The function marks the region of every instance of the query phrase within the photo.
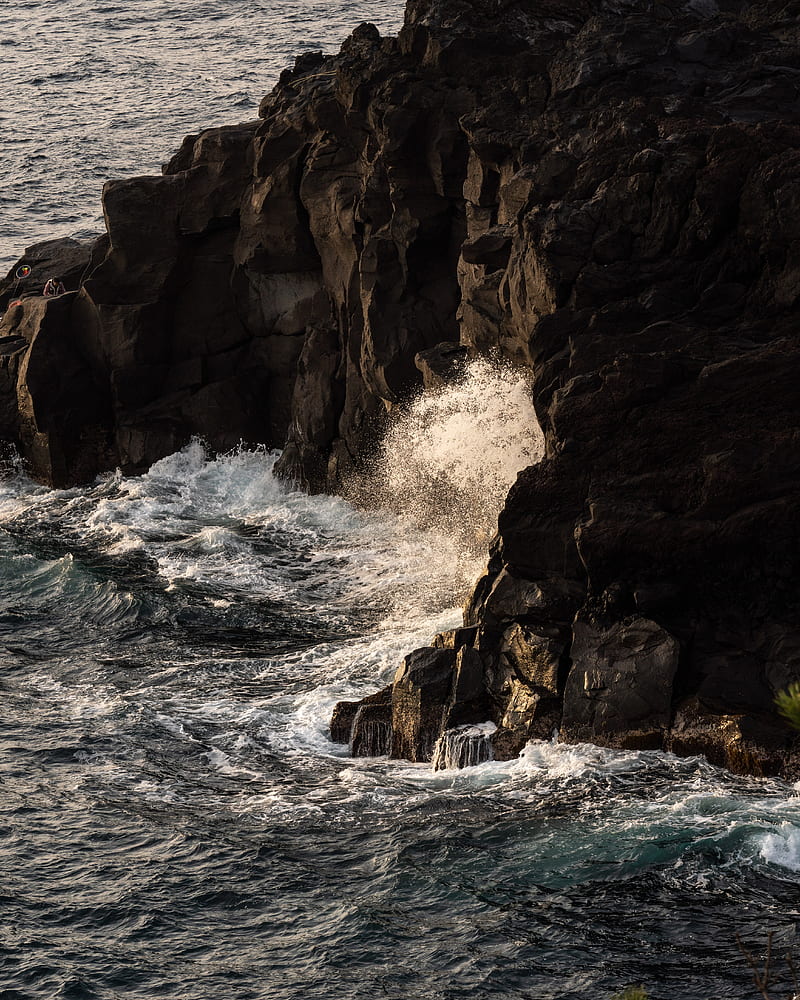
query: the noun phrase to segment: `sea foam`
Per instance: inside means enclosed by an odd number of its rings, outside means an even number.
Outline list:
[[[764,835],[760,845],[760,855],[767,862],[789,870],[793,872],[800,872],[800,827],[787,821],[780,824],[778,828],[771,832]]]

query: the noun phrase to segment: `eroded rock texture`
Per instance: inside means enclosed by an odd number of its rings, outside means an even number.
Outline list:
[[[432,386],[463,353],[495,351],[531,369],[535,404],[545,434],[546,459],[521,473],[502,514],[489,565],[466,610],[467,646],[479,659],[497,755],[515,753],[528,737],[560,729],[571,738],[699,752],[743,771],[793,769],[789,732],[773,714],[772,696],[800,673],[798,569],[800,202],[800,2],[732,0],[411,0],[399,39],[381,39],[368,24],[357,29],[337,57],[303,56],[261,106],[259,121],[189,136],[161,177],[109,183],[103,193],[108,235],[96,244],[79,291],[47,304],[34,296],[7,310],[0,330],[3,433],[19,443],[36,475],[67,483],[115,463],[136,472],[198,433],[219,449],[244,440],[285,446],[281,471],[313,489],[334,489],[362,454],[387,409],[424,380]],[[411,758],[429,754],[432,720],[457,688],[455,659],[436,707],[392,736]],[[409,674],[393,694],[392,709],[415,699]],[[66,371],[82,395],[60,390]]]

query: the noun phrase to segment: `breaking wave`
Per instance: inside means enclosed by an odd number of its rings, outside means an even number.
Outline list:
[[[392,413],[389,425],[368,476],[353,485],[352,496],[360,506],[391,512],[397,520],[399,531],[426,531],[439,538],[439,564],[455,567],[463,590],[481,568],[490,541],[497,529],[497,518],[512,484],[521,470],[541,459],[545,442],[533,406],[529,374],[502,362],[480,357],[469,362],[461,376],[438,389],[427,389]]]

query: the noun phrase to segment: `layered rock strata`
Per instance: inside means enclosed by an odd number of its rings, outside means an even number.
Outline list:
[[[365,452],[388,411],[416,387],[448,377],[464,352],[495,352],[528,368],[547,450],[542,462],[521,472],[501,515],[488,567],[465,611],[465,628],[405,662],[391,692],[391,752],[426,760],[439,732],[469,703],[497,724],[495,755],[513,755],[527,738],[559,728],[563,738],[706,754],[737,771],[793,772],[791,736],[772,710],[774,693],[800,677],[799,509],[800,459],[798,297],[800,293],[800,4],[792,1],[411,0],[399,39],[385,39],[363,24],[335,57],[303,56],[262,104],[259,121],[189,136],[161,177],[109,183],[103,194],[108,235],[96,244],[79,290],[49,303],[32,295],[8,310],[0,326],[2,435],[18,443],[35,474],[53,483],[69,483],[115,464],[136,472],[198,433],[219,449],[243,440],[285,446],[280,469],[311,489],[336,489]],[[386,698],[373,713],[372,739],[387,739]],[[11,299],[13,281],[0,288],[0,304]]]

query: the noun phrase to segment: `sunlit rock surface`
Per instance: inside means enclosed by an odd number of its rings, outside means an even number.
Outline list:
[[[795,772],[789,733],[772,710],[774,693],[800,677],[798,333],[800,282],[800,4],[607,2],[412,0],[398,40],[362,24],[334,58],[305,54],[260,106],[260,120],[188,137],[161,177],[109,183],[103,194],[108,234],[96,244],[78,292],[50,303],[33,295],[8,308],[0,326],[2,432],[20,447],[35,476],[64,485],[112,465],[140,471],[197,433],[222,450],[242,440],[285,446],[281,472],[311,489],[338,489],[375,443],[390,412],[423,383],[448,382],[441,344],[507,357],[529,371],[546,455],[523,471],[507,498],[486,574],[467,605],[470,646],[481,658],[498,757],[557,721],[571,738],[716,754],[734,769]],[[405,757],[429,758],[434,740],[429,714],[424,725],[393,736]],[[0,308],[18,297],[13,273],[0,289]],[[548,642],[543,675],[526,666]],[[519,655],[519,628],[532,652]]]

